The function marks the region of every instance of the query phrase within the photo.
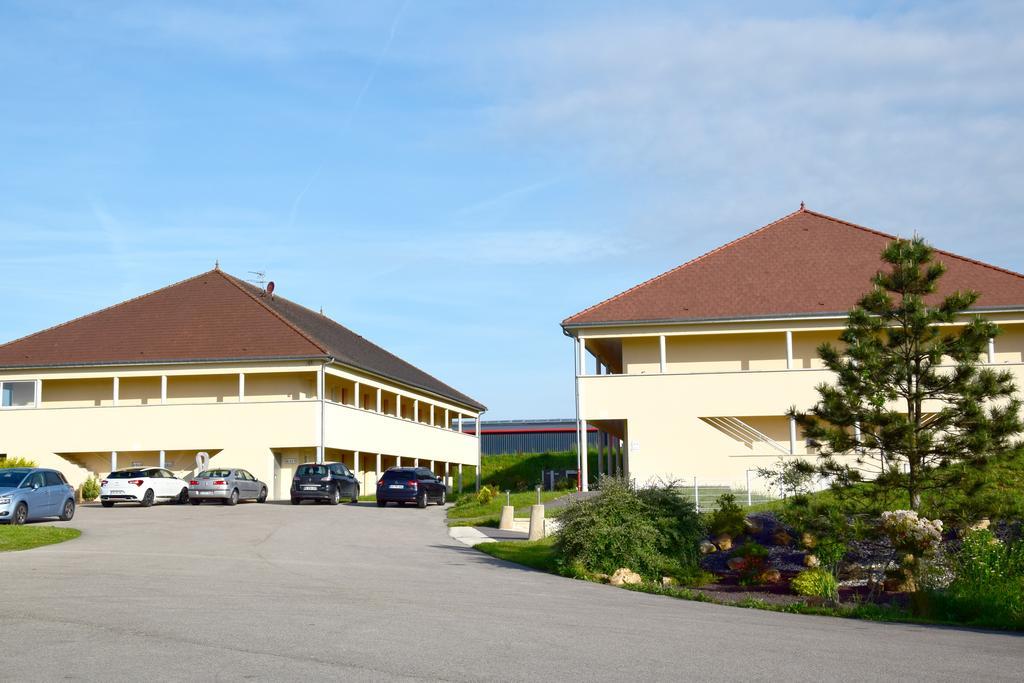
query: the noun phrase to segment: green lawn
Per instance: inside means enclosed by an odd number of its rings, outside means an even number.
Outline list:
[[[448,512],[449,524],[453,526],[497,526],[500,520],[501,508],[505,505],[506,499],[505,493],[497,494],[488,504],[477,503],[473,494],[465,494]],[[536,503],[537,495],[535,491],[511,493],[511,503],[515,508],[516,516],[524,517],[529,515],[530,506]],[[543,503],[565,496],[569,492],[561,491],[551,492],[545,491],[540,494]]]
[[[71,540],[80,536],[81,532],[76,529],[50,526],[14,526],[9,524],[0,526],[0,552],[24,550]]]
[[[550,537],[537,541],[508,541],[478,544],[475,548],[496,558],[519,564],[550,573],[558,573],[558,556],[554,546],[554,537]]]

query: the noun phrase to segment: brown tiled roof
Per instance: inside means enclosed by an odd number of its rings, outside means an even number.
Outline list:
[[[0,368],[105,365],[109,364],[289,359],[324,359],[331,357],[344,364],[483,410],[485,406],[326,317],[276,295],[267,297],[262,289],[215,269],[181,282],[8,343],[0,346]]]
[[[879,254],[893,236],[809,210],[801,209],[723,246],[563,320],[563,326],[635,322],[720,320],[846,313],[869,288],[871,277],[884,267]],[[947,266],[937,297],[958,290],[972,289],[981,293],[977,308],[1024,307],[1024,275],[937,249],[937,259]]]

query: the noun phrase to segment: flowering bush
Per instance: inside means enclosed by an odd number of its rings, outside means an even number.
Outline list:
[[[881,519],[881,530],[891,541],[895,549],[916,555],[931,553],[941,544],[943,525],[942,520],[929,520],[918,515],[916,511],[904,510],[882,512]]]

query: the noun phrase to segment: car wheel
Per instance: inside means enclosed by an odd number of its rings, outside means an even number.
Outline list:
[[[266,488],[262,488],[258,497],[257,498],[257,503],[265,503],[268,496],[268,492]]]
[[[295,497],[291,498],[291,504],[294,505],[299,505],[300,501],[298,498],[293,498]]]
[[[446,504],[446,489],[441,492],[440,500],[439,498],[438,505],[442,506]]]
[[[427,507],[428,497],[425,490],[417,499],[417,507],[422,509]]]
[[[340,493],[339,488],[335,487],[328,501],[330,505],[338,505],[340,501]]]
[[[101,505],[105,508],[110,508],[114,506],[114,502],[112,501],[101,501]]]
[[[153,505],[155,499],[155,495],[153,489],[148,489],[144,495],[144,496],[140,504],[144,507],[148,507]]]
[[[192,505],[196,506],[201,504],[202,501],[199,499],[190,499],[189,501]]]
[[[18,504],[14,512],[11,523],[17,525],[23,525],[27,520],[28,508],[26,504],[23,502]]]
[[[377,500],[376,502],[377,506],[382,508],[387,506],[387,502],[382,500]]]
[[[75,505],[73,499],[69,499],[64,503],[62,514],[58,517],[62,521],[70,521],[74,517],[75,511]]]
[[[189,501],[188,488],[182,488],[177,499],[177,504],[184,504]]]
[[[237,489],[233,489],[228,499],[224,499],[224,504],[229,506],[233,506],[237,505],[239,498],[239,493]]]
[[[359,492],[359,488],[357,485],[354,489],[354,492],[350,500],[350,503],[354,504],[358,504]]]

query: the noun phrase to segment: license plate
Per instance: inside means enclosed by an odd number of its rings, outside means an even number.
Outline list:
[[[214,492],[210,491],[200,491],[199,494],[202,495],[210,495]]]
[[[404,487],[404,485],[396,485],[392,484],[394,485],[389,485],[389,488],[392,489],[403,489]]]
[[[303,490],[312,491],[316,490],[320,487],[314,486],[303,486],[302,488]]]
[[[112,490],[111,489],[110,494],[117,495],[123,495],[125,491],[121,490]]]

